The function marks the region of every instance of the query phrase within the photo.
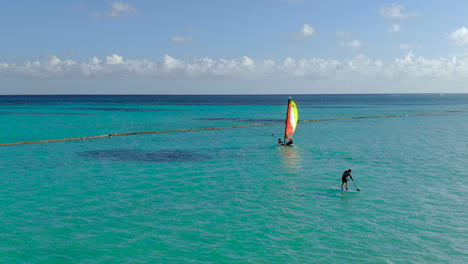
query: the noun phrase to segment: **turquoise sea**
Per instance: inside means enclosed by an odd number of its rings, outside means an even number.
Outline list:
[[[0,263],[468,263],[468,94],[388,94],[384,95],[292,95],[299,108],[300,121],[356,117],[399,116],[308,122],[299,124],[294,137],[296,148],[276,147],[277,138],[282,136],[284,125],[255,126],[242,128],[128,136],[39,144],[0,146]],[[58,96],[0,96],[0,143],[69,138],[121,133],[235,126],[284,121],[288,95],[208,96],[107,95]],[[354,182],[361,192],[349,193],[331,190],[340,186],[342,173],[350,167],[353,171]],[[357,188],[350,182],[350,189]]]

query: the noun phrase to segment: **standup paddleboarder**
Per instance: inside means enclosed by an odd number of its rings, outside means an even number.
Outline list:
[[[348,182],[347,177],[349,177],[353,180],[352,176],[351,175],[352,170],[350,169],[348,170],[346,170],[343,174],[342,179],[341,190],[343,190],[343,185],[345,185],[346,189],[347,191],[348,189]]]

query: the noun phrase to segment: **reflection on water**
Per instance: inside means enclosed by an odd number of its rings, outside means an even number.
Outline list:
[[[297,170],[301,168],[301,157],[297,148],[298,147],[289,147],[285,146],[287,147],[278,147],[280,154],[283,158],[281,159],[283,163],[285,168]]]

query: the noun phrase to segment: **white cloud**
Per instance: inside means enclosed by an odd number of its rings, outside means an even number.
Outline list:
[[[410,45],[404,44],[400,44],[398,47],[399,49],[408,50],[412,48]]]
[[[123,62],[123,57],[119,55],[114,54],[110,56],[107,56],[106,59],[106,64],[112,65],[116,65],[124,63]]]
[[[81,73],[85,76],[92,76],[93,74],[93,73],[102,71],[101,61],[96,57],[92,57],[94,58],[90,58],[88,63],[82,63],[80,66],[80,67],[77,72],[79,76],[79,72],[83,72]]]
[[[402,29],[400,25],[398,24],[394,24],[389,28],[388,27],[387,31],[393,33],[397,33],[401,31]]]
[[[246,56],[243,56],[241,59],[241,64],[242,66],[246,66],[247,67],[252,66],[254,65],[254,61],[250,58]]]
[[[411,13],[407,14],[403,13],[404,8],[405,9],[403,5],[392,5],[394,6],[386,7],[381,7],[380,11],[381,15],[387,18],[405,18],[414,17],[418,15],[417,13]]]
[[[34,61],[21,64],[12,64],[0,62],[0,77],[6,77],[20,79],[28,78],[51,79],[84,78],[111,79],[134,78],[153,78],[157,79],[174,78],[182,79],[201,78],[215,79],[222,78],[245,79],[272,78],[280,77],[325,80],[336,80],[340,81],[373,79],[380,80],[457,80],[463,80],[468,81],[468,58],[450,58],[430,59],[419,57],[410,52],[404,56],[386,64],[378,60],[371,60],[363,55],[359,55],[348,61],[316,58],[304,59],[287,58],[281,61],[263,60],[258,61],[245,56],[235,59],[219,59],[203,58],[190,61],[182,61],[167,55],[163,56],[160,61],[140,60],[126,60],[120,55],[114,54],[101,59],[94,57],[85,62],[66,60],[53,56],[44,61]]]
[[[114,18],[119,17],[125,14],[130,15],[134,14],[137,12],[136,11],[130,4],[122,2],[115,2],[110,5],[111,7],[111,11],[108,12],[108,16]]]
[[[306,24],[304,24],[301,28],[299,32],[294,33],[292,36],[293,39],[302,39],[304,38],[313,36],[315,33],[315,28],[310,25]]]
[[[67,60],[61,61],[57,56],[51,56],[48,60],[41,62],[37,61],[31,62],[27,62],[22,65],[8,64],[4,63],[0,73],[0,77],[2,72],[8,73],[12,73],[15,75],[23,76],[29,78],[38,78],[46,77],[59,78],[64,77],[70,75],[73,70],[76,66],[76,62],[71,60]]]
[[[183,37],[179,36],[175,36],[170,40],[174,43],[191,43],[195,41],[195,39],[191,38]]]
[[[183,69],[184,67],[184,63],[168,55],[164,55],[166,56],[163,56],[162,67],[163,70],[168,72],[172,71],[176,71],[178,69]]]
[[[311,26],[307,24],[304,24],[301,29],[300,35],[303,37],[308,37],[314,35],[315,31],[315,29]]]
[[[349,42],[342,41],[337,44],[342,47],[346,47],[354,49],[358,49],[362,47],[363,45],[363,43],[361,41],[357,40],[347,41]]]
[[[449,38],[456,44],[459,45],[467,45],[468,43],[468,29],[465,27],[461,27],[450,34]]]
[[[194,32],[195,31],[193,27],[189,26],[188,26],[184,28],[184,31],[187,32]]]
[[[336,34],[339,38],[341,38],[345,39],[351,37],[351,32],[346,31],[342,30],[343,31],[337,31]]]

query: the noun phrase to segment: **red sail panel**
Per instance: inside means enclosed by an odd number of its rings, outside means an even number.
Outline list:
[[[297,125],[298,117],[298,110],[296,104],[293,100],[289,99],[288,102],[285,132],[285,139],[291,139],[293,135]]]

